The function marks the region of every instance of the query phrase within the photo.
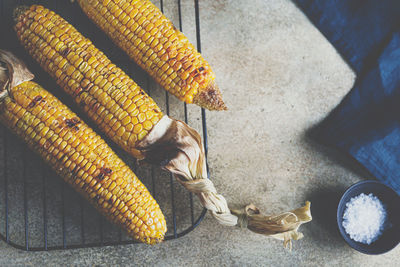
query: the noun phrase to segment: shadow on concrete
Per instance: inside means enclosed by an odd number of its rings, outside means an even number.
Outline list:
[[[316,242],[320,242],[322,246],[327,245],[335,247],[339,247],[343,246],[343,241],[337,226],[337,222],[336,217],[337,206],[342,195],[346,189],[346,187],[342,186],[323,188],[313,192],[310,192],[307,197],[312,203],[311,207],[311,211],[313,218],[313,222],[314,226],[313,230],[309,234]]]
[[[374,179],[374,176],[360,163],[354,158],[345,151],[342,151],[336,148],[331,147],[322,143],[318,141],[318,132],[320,124],[321,123],[317,123],[316,125],[307,130],[304,134],[303,139],[307,145],[308,145],[314,150],[321,154],[325,157],[329,158],[332,162],[334,164],[340,165],[347,169],[353,173],[365,178]]]
[[[338,229],[336,215],[337,207],[341,197],[348,187],[347,185],[328,185],[320,187],[316,190],[307,193],[307,198],[312,202],[311,209],[314,227],[312,231],[309,232],[310,237],[314,239],[315,242],[321,243],[321,246],[329,245],[331,248],[342,249],[345,243],[340,234]],[[354,174],[365,178],[366,179],[374,179],[372,175],[355,159],[345,152],[327,146],[317,142],[316,129],[318,129],[319,123],[317,125],[307,130],[304,134],[303,141],[314,150],[321,154],[321,157],[325,157],[331,160],[333,165],[337,164],[347,169]],[[324,176],[321,180],[326,179]]]

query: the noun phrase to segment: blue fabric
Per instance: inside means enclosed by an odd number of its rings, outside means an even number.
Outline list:
[[[312,21],[335,47],[357,74],[357,79],[354,87],[341,103],[317,128],[315,135],[320,141],[346,151],[361,163],[377,178],[394,189],[400,194],[400,46],[400,0],[295,0]]]

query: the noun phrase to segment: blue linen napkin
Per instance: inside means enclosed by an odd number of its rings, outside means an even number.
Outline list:
[[[299,6],[326,37],[335,47],[357,74],[357,79],[353,88],[340,104],[316,129],[315,136],[318,140],[347,152],[362,164],[377,178],[394,189],[400,194],[400,0],[295,0]]]

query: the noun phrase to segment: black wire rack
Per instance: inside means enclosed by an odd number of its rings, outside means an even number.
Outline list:
[[[29,251],[38,251],[119,245],[137,243],[117,227],[106,220],[92,207],[60,178],[4,126],[0,125],[0,238],[13,247]],[[69,0],[49,0],[45,1],[23,0],[0,0],[0,48],[10,50],[27,63],[28,67],[36,76],[35,80],[62,100],[99,133],[98,128],[83,114],[79,110],[72,101],[40,67],[33,61],[19,44],[13,31],[13,21],[12,14],[15,7],[21,5],[41,4],[61,15],[87,37],[115,63],[131,76],[141,86],[145,89],[168,115],[183,120],[202,133],[207,156],[207,135],[206,114],[204,109],[183,104],[160,88],[146,73],[128,59],[83,13],[77,3],[72,4]],[[175,239],[185,235],[197,227],[207,212],[196,199],[176,182],[172,175],[153,166],[143,165],[138,166],[135,160],[119,148],[104,136],[102,136],[125,162],[132,168],[160,205],[166,218],[168,229],[165,240]],[[192,30],[183,31],[196,45],[201,53],[199,1],[160,0],[154,2],[182,31],[184,26]]]

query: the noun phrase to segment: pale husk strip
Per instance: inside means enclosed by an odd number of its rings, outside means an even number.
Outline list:
[[[24,82],[32,80],[34,77],[33,73],[30,72],[23,62],[11,53],[11,52],[0,49],[0,101],[9,95],[10,89]]]
[[[301,224],[311,221],[310,202],[307,201],[305,206],[292,211],[270,216],[261,215],[258,209],[252,204],[248,205],[242,210],[234,210],[229,209],[226,199],[218,193],[212,181],[208,179],[207,174],[204,149],[202,144],[200,135],[193,129],[183,122],[164,116],[148,135],[138,144],[137,148],[144,155],[144,160],[150,163],[159,165],[163,168],[173,173],[178,181],[189,191],[195,194],[199,197],[201,204],[210,211],[213,216],[220,223],[227,226],[236,226],[247,228],[251,231],[285,241],[283,246],[291,248],[292,245],[291,240],[298,240],[304,236],[297,230]]]

